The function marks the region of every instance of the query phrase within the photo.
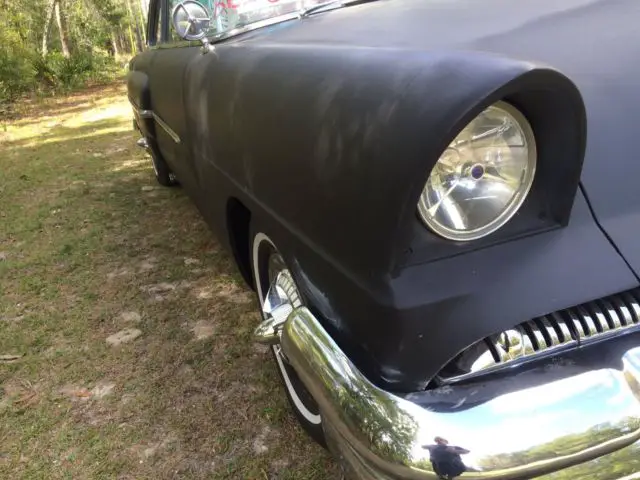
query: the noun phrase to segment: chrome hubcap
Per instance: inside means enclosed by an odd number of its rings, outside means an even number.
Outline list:
[[[254,336],[258,342],[274,345],[279,344],[280,340],[280,333],[283,326],[288,317],[294,309],[302,306],[299,293],[289,270],[285,268],[278,271],[273,271],[270,264],[269,271],[270,285],[261,308],[263,315],[263,322],[255,329]]]
[[[266,296],[264,303],[262,308],[266,319],[270,316],[288,315],[295,308],[302,306],[299,293],[289,270],[285,269],[276,274],[272,281]]]

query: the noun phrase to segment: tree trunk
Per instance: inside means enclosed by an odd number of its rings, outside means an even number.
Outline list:
[[[140,47],[142,51],[144,48],[147,42],[146,20],[143,12],[139,6],[135,2],[133,5],[134,12],[136,19],[136,24],[139,28],[138,27],[139,34],[141,38],[141,43]]]
[[[121,47],[121,51],[124,52],[128,53],[132,53],[132,49],[133,45],[129,43],[128,31],[121,31],[118,36]]]
[[[48,39],[52,21],[53,19],[54,11],[57,0],[50,0],[47,5],[43,35],[42,40],[42,48],[41,52],[43,56],[46,56],[48,52]]]
[[[139,24],[138,20],[138,16],[135,14],[134,9],[131,4],[131,0],[126,0],[126,4],[128,11],[130,23],[130,30],[134,30],[132,31],[135,32],[135,37],[136,47],[132,47],[133,53],[143,50],[143,41],[141,37]],[[131,38],[133,44],[134,39],[133,34]]]
[[[114,58],[119,56],[119,50],[117,38],[116,34],[113,30],[111,36],[111,41],[113,54]]]
[[[134,37],[132,25],[129,25],[128,32],[129,33],[130,53],[135,54],[137,53]]]
[[[69,58],[71,54],[70,49],[70,44],[69,40],[68,27],[66,19],[65,11],[63,9],[63,5],[62,0],[57,0],[55,4],[55,15],[59,33],[62,51],[65,58]]]
[[[142,16],[142,22],[145,27],[147,22],[148,16],[149,0],[141,0],[139,1],[140,5],[140,9]]]
[[[135,26],[135,30],[137,46],[137,50],[139,51],[143,51],[145,41],[141,33],[138,22],[136,20]]]
[[[126,40],[123,35],[122,32],[118,32],[116,40],[119,47],[119,51],[121,52],[125,52],[127,51],[127,47]]]

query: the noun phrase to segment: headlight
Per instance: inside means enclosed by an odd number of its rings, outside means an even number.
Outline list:
[[[536,146],[532,128],[524,116],[515,107],[503,102],[499,102],[486,109],[461,131],[441,156],[431,172],[418,204],[418,211],[425,224],[436,233],[448,239],[459,241],[468,241],[483,237],[502,227],[517,211],[524,201],[532,185],[536,168]]]

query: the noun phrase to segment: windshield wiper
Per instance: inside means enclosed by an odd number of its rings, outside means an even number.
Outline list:
[[[299,11],[298,14],[299,18],[306,17],[318,11],[334,6],[338,8],[344,7],[348,5],[354,5],[371,2],[376,0],[330,0]]]
[[[345,0],[329,0],[331,1],[324,2],[302,10],[299,13],[300,18],[308,16],[315,12],[331,6],[336,5],[337,8],[341,7],[345,5]]]

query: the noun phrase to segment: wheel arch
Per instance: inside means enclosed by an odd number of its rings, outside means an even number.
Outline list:
[[[226,213],[226,219],[230,248],[239,270],[244,280],[250,288],[255,289],[251,269],[251,250],[249,234],[250,234],[251,212],[242,201],[235,197],[230,197],[227,202]]]

